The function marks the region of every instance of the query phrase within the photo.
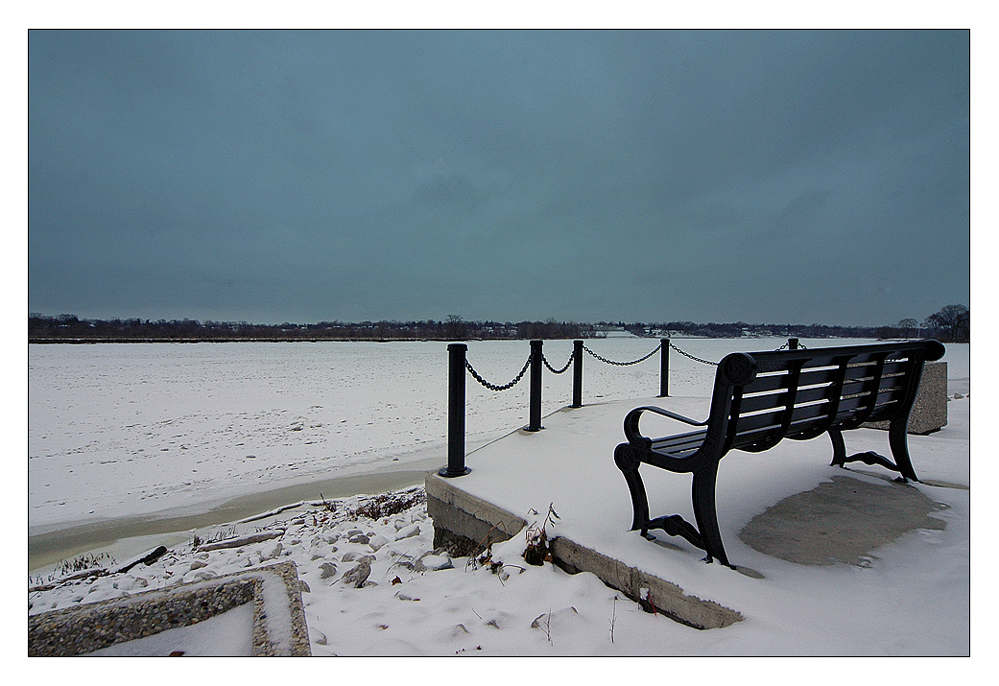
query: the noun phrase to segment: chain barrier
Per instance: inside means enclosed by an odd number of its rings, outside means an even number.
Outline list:
[[[701,359],[694,356],[678,348],[670,341],[670,347],[677,352],[686,357],[692,360],[700,363],[709,365],[714,366],[718,366],[719,363]]]
[[[599,355],[584,345],[583,349],[588,353],[600,361],[615,366],[628,366],[640,363],[650,358],[662,348],[662,341],[660,344],[648,354],[641,358],[630,362],[619,362],[610,360]]]
[[[690,359],[697,362],[713,366],[718,366],[719,363],[701,359],[694,356],[678,348],[670,341],[669,345],[673,350]],[[789,348],[789,342],[786,342],[774,351],[777,352]],[[799,343],[798,345],[798,349],[806,349],[806,347]]]
[[[523,378],[531,363],[530,355],[524,366],[517,375],[510,383],[503,385],[491,384],[481,377],[466,359],[465,366],[474,379],[489,390],[498,391],[508,390],[514,386]],[[608,359],[596,353],[584,344],[583,349],[597,360],[613,366],[630,366],[646,361],[662,349],[662,341],[650,353],[636,360],[625,362],[620,362]],[[575,350],[561,369],[555,369],[542,353],[541,359],[545,366],[554,374],[561,374],[567,371],[575,358]],[[718,363],[696,357],[682,350],[669,340],[669,347],[678,353],[696,362],[712,366],[718,366]],[[774,351],[780,351],[789,347],[789,343],[785,343]],[[798,343],[798,349],[805,349],[805,345]]]
[[[564,367],[558,370],[554,369],[542,353],[542,360],[545,366],[553,373],[557,375],[563,373],[567,371],[573,360],[575,356],[575,351],[570,354],[569,358]]]
[[[466,359],[465,366],[472,376],[482,385],[488,389],[494,391],[502,391],[510,389],[518,383],[523,377],[530,365],[531,361],[530,354],[527,361],[522,369],[513,381],[505,385],[495,385],[488,382],[483,379]]]

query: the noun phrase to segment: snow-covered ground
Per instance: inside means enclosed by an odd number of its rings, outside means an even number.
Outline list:
[[[29,346],[29,533],[131,515],[151,515],[174,509],[204,509],[237,495],[343,474],[394,469],[436,458],[443,467],[446,424],[446,345],[441,343],[248,344]],[[494,548],[491,561],[448,558],[432,549],[433,530],[418,489],[396,498],[418,498],[413,506],[372,520],[355,512],[371,499],[363,495],[336,501],[334,513],[314,495],[296,508],[254,519],[187,533],[156,563],[122,574],[65,582],[52,565],[32,571],[31,614],[217,575],[278,560],[293,559],[310,591],[303,594],[313,654],[544,655],[733,654],[746,654],[745,637],[733,644],[725,630],[700,632],[646,613],[589,574],[568,575],[550,566],[533,567],[523,562],[524,534]],[[494,438],[527,422],[527,380],[503,394],[486,391],[469,377],[467,419],[470,446]],[[584,362],[584,402],[652,396],[658,391],[658,356],[633,367],[611,367],[588,355]],[[530,349],[526,342],[471,342],[467,359],[489,382],[506,383],[522,368]],[[671,353],[670,395],[708,398],[714,368]],[[784,340],[675,340],[674,344],[698,358],[716,361],[732,350],[774,350]],[[264,544],[205,552],[194,550],[193,536],[209,539],[249,533],[261,528],[284,528],[283,535]],[[617,361],[635,360],[655,348],[656,340],[618,338],[586,342],[594,352]],[[968,346],[948,346],[950,394],[969,392]],[[571,375],[555,376],[545,370],[545,415],[571,402]],[[118,562],[157,542],[132,539],[106,549]],[[558,369],[568,357],[572,342],[545,342],[545,356]],[[967,432],[969,399],[951,402],[954,430]],[[943,582],[942,597],[953,597],[953,584],[968,584],[960,563]],[[760,652],[770,652],[776,628],[758,625]],[[361,589],[343,578],[366,563],[371,569]],[[850,342],[802,340],[809,347]],[[824,652],[812,643],[803,654]]]
[[[445,342],[359,343],[258,343],[29,345],[28,447],[29,467],[29,526],[32,533],[111,518],[203,510],[237,496],[349,475],[446,461],[447,353]],[[466,375],[466,445],[469,450],[528,422],[529,380],[526,375],[512,390],[493,393]],[[615,367],[584,354],[583,403],[655,395],[659,389],[659,354],[635,366]],[[527,341],[469,343],[467,360],[489,383],[506,384],[522,369],[531,351]],[[671,351],[670,395],[709,396],[715,369]],[[729,351],[773,349],[787,342],[783,339],[704,340],[675,340],[675,346],[703,360],[717,361]],[[601,357],[620,362],[636,360],[653,350],[659,341],[630,337],[587,340],[586,346]],[[545,369],[542,413],[549,413],[572,402],[572,370],[557,376]],[[547,341],[543,354],[555,369],[563,368],[572,350],[572,341]],[[957,370],[950,370],[952,378],[968,377],[966,351]]]

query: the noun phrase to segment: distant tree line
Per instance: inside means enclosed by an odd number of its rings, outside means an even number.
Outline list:
[[[891,326],[862,327],[858,326],[833,326],[815,323],[809,325],[799,324],[752,324],[740,321],[732,323],[697,323],[689,321],[672,321],[661,323],[651,323],[597,322],[597,328],[613,327],[622,328],[638,336],[670,338],[675,337],[698,337],[721,338],[756,337],[841,338],[864,338],[887,339],[912,338],[936,338],[945,342],[968,342],[970,338],[970,316],[968,308],[963,305],[956,304],[947,306],[920,322],[913,318],[906,318]]]
[[[969,309],[962,305],[948,305],[919,323],[916,319],[905,318],[893,326],[870,327],[790,324],[702,323],[679,321],[652,323],[599,322],[592,324],[548,320],[519,322],[467,321],[456,315],[449,315],[445,320],[356,322],[323,321],[313,324],[285,323],[270,325],[205,320],[82,319],[70,314],[52,316],[30,313],[28,320],[28,342],[68,342],[223,341],[256,340],[268,341],[425,340],[583,339],[604,337],[610,330],[624,330],[638,336],[654,338],[694,337],[723,338],[754,337],[841,338],[936,338],[948,342],[967,342],[970,338]]]
[[[219,341],[258,340],[292,341],[349,340],[481,340],[537,338],[552,339],[592,338],[597,334],[591,325],[551,320],[518,323],[493,321],[473,322],[452,315],[445,320],[356,322],[323,321],[313,324],[286,323],[271,325],[205,320],[81,319],[74,315],[64,314],[53,317],[31,313],[28,320],[28,342],[71,342]]]

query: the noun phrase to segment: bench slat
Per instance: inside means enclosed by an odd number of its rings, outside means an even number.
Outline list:
[[[807,433],[817,426],[823,425],[816,435],[823,433],[831,426],[842,424],[851,425],[868,406],[870,396],[859,396],[842,400],[833,422],[826,421],[829,414],[829,402],[795,406],[786,436],[791,438],[794,434]],[[742,414],[737,423],[736,433],[731,448],[738,449],[740,444],[756,442],[761,432],[776,431],[781,430],[784,408],[747,416]],[[859,423],[870,421],[879,421],[883,418],[889,418],[894,415],[902,399],[898,394],[878,394],[874,410],[868,417],[861,417]]]
[[[741,403],[740,412],[744,414],[753,413],[772,408],[782,408],[786,405],[788,395],[786,390],[744,396]],[[823,400],[831,400],[836,397],[835,388],[831,383],[821,387],[799,388],[795,401],[795,405]],[[891,394],[902,395],[907,387],[905,376],[896,376],[883,379],[879,391],[879,395]],[[862,396],[871,392],[866,390],[865,386],[869,381],[865,382],[844,383],[840,397]]]
[[[692,453],[699,449],[703,443],[707,433],[706,429],[697,432],[655,440],[652,444],[652,449],[657,452],[667,454],[673,457],[685,457],[687,453]]]

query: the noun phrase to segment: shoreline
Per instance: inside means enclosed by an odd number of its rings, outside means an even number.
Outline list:
[[[187,538],[192,530],[232,523],[296,503],[318,501],[320,491],[323,497],[330,500],[363,494],[373,495],[423,484],[427,473],[444,465],[444,458],[434,457],[402,465],[397,470],[364,473],[296,484],[234,497],[199,512],[188,508],[177,508],[185,514],[170,514],[178,511],[101,520],[77,525],[70,524],[32,535],[29,526],[28,549],[28,572],[34,573],[60,561],[102,548],[110,547],[128,539],[171,538],[171,545]],[[143,542],[139,547],[150,547]]]

